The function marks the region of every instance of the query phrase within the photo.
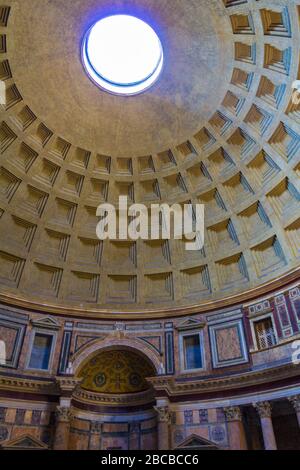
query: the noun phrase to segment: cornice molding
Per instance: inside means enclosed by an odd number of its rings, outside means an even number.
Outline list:
[[[131,405],[131,406],[149,403],[153,400],[153,396],[159,396],[159,392],[166,392],[170,398],[183,395],[185,402],[188,395],[198,394],[200,395],[209,392],[218,392],[231,390],[234,397],[236,389],[265,385],[266,387],[274,382],[300,376],[300,365],[289,364],[282,366],[258,371],[243,373],[238,375],[206,379],[197,378],[193,381],[185,382],[180,382],[177,377],[163,376],[156,376],[147,380],[153,386],[154,390],[150,390],[138,394],[128,395],[105,395],[86,391],[80,388],[80,379],[68,378],[60,378],[60,384],[63,383],[63,388],[68,391],[69,395],[76,400],[87,404],[108,405]],[[5,376],[0,376],[0,391],[18,392],[32,394],[40,394],[52,396],[60,396],[63,389],[58,384],[56,379],[42,380],[23,377]]]
[[[68,394],[72,395],[72,394],[76,388],[77,387],[79,386],[83,379],[81,378],[76,378],[72,376],[64,376],[60,377],[56,377],[56,383],[58,387],[59,390],[64,394]]]
[[[200,378],[193,381],[185,382],[180,382],[174,377],[161,376],[148,379],[148,382],[154,387],[155,392],[164,391],[171,397],[190,394],[212,392],[218,392],[224,390],[231,390],[234,397],[234,389],[245,388],[251,386],[255,387],[257,385],[263,384],[267,385],[275,381],[300,376],[300,366],[296,366],[292,364],[284,365],[284,366],[239,374],[239,375],[207,379],[205,380]]]
[[[46,381],[42,381],[38,379],[33,379],[22,377],[4,376],[0,376],[0,390],[19,392],[39,394],[55,395],[59,395],[55,381],[50,379]]]
[[[114,395],[102,394],[91,392],[79,388],[74,392],[73,397],[76,401],[88,404],[106,405],[115,406],[130,406],[147,404],[153,401],[153,390],[148,390],[145,392],[134,394]]]
[[[66,376],[58,377],[52,379],[46,380],[38,379],[40,378],[35,379],[27,377],[16,377],[12,375],[0,375],[0,390],[6,390],[18,392],[43,394],[56,395],[69,395],[71,396],[74,391],[80,384],[82,380],[81,378],[70,377]]]

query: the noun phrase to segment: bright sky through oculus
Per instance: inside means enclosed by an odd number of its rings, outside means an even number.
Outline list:
[[[157,79],[162,69],[163,63],[163,51],[161,43],[155,31],[143,21],[135,17],[124,15],[115,15],[100,20],[90,29],[86,35],[83,46],[83,56],[84,64],[90,77],[100,86],[113,93],[122,94],[136,94],[150,87]]]

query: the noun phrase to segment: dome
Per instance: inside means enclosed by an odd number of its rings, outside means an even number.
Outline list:
[[[176,7],[163,0],[158,10],[155,2],[147,1],[147,16],[142,5],[134,5],[127,11],[153,25],[162,42],[165,53],[165,65],[158,82],[144,94],[130,97],[112,96],[90,81],[81,62],[80,47],[86,31],[107,11],[106,2],[96,1],[82,2],[64,1],[64,15],[58,14],[56,2],[47,3],[46,11],[41,0],[35,0],[21,3],[11,14],[3,40],[1,68],[7,103],[2,107],[1,208],[1,290],[13,298],[37,305],[112,313],[152,312],[185,307],[208,308],[211,302],[248,295],[256,288],[294,271],[299,266],[299,130],[298,105],[293,103],[293,82],[299,77],[297,61],[292,59],[299,56],[297,19],[286,21],[285,8],[276,13],[265,8],[257,12],[256,6],[238,7],[222,1],[176,2]],[[116,203],[120,194],[137,203],[200,203],[206,206],[205,248],[188,254],[183,240],[117,241],[98,241],[95,230],[97,224],[96,209],[100,202]],[[116,6],[113,13],[124,11]]]

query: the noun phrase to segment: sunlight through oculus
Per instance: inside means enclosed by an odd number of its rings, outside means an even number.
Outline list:
[[[163,65],[163,49],[159,38],[153,29],[143,21],[135,17],[126,15],[115,15],[103,19],[94,24],[86,34],[83,43],[82,53],[84,65],[88,74],[97,85],[111,93],[123,95],[135,95],[147,89],[155,83],[161,73]]]

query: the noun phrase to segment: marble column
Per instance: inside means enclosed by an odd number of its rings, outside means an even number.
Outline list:
[[[58,406],[56,410],[56,423],[54,440],[53,449],[56,450],[68,450],[69,442],[70,423],[72,418],[71,407],[66,407]]]
[[[158,450],[169,450],[170,448],[170,442],[169,429],[171,418],[171,417],[168,406],[158,406],[154,408],[157,411],[158,415]]]
[[[93,451],[100,450],[101,448],[101,439],[102,427],[102,423],[96,422],[92,422],[91,424],[90,433],[89,450],[95,450]]]
[[[140,423],[138,422],[136,423],[131,423],[130,426],[129,431],[130,429],[129,437],[130,444],[129,442],[129,450],[141,450],[140,447]]]
[[[260,402],[252,404],[257,411],[259,415],[260,419],[264,442],[265,450],[277,450],[276,438],[275,437],[272,420],[272,410],[270,402],[266,401],[264,402]]]
[[[56,378],[56,383],[60,396],[59,400],[59,404],[56,410],[56,423],[53,448],[55,450],[68,450],[69,444],[70,424],[71,426],[72,413],[71,408],[72,396],[75,390],[80,384],[82,379],[71,376],[62,376]]]
[[[251,414],[251,416],[248,415],[248,427],[249,437],[251,441],[251,449],[254,450],[261,450],[261,445],[262,447],[260,436],[260,430],[258,422],[257,417]]]
[[[228,407],[224,409],[224,411],[228,425],[229,439],[230,450],[247,450],[247,443],[246,438],[245,431],[242,419],[242,415],[240,407],[235,406],[233,407]]]
[[[297,417],[299,426],[300,428],[300,395],[296,395],[296,396],[289,397],[289,400],[293,406],[295,410]]]

